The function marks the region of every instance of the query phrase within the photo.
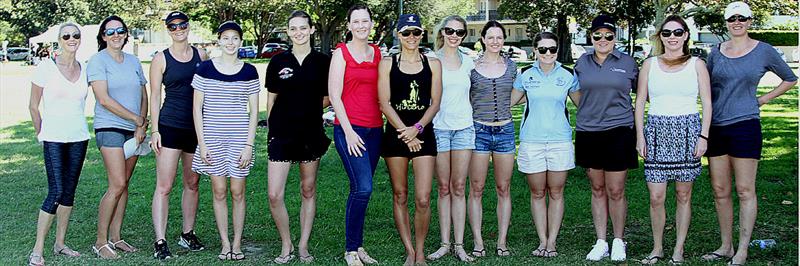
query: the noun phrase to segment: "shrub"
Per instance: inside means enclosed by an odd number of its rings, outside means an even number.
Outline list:
[[[767,30],[762,31],[750,31],[749,36],[754,39],[762,41],[770,44],[774,46],[798,46],[798,31],[787,31]]]

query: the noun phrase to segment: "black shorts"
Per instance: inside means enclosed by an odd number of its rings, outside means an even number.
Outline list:
[[[196,134],[194,129],[187,129],[168,126],[159,123],[159,132],[161,139],[161,143],[162,147],[173,149],[177,149],[187,153],[195,153],[198,143]]]
[[[411,152],[405,142],[398,138],[398,132],[393,127],[387,126],[386,130],[383,136],[381,144],[381,156],[385,158],[390,157],[405,157],[410,159],[421,156],[435,156],[438,154],[436,140],[432,124],[425,127],[422,134],[418,134],[416,138],[423,142],[419,151],[415,152]]]
[[[274,162],[304,163],[319,160],[328,150],[331,141],[323,132],[319,132],[316,136],[305,136],[283,137],[278,137],[268,136],[267,152],[269,161]]]
[[[607,171],[621,171],[638,168],[639,164],[636,149],[636,143],[635,130],[631,127],[623,126],[601,131],[577,131],[575,142],[576,164],[584,168],[600,169]]]
[[[704,156],[713,157],[727,155],[738,158],[748,158],[760,160],[762,148],[762,137],[761,124],[759,119],[751,119],[722,126],[711,126],[709,131],[708,142],[708,149]]]

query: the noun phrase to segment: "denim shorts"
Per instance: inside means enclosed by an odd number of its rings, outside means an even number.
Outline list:
[[[481,153],[515,154],[515,132],[514,123],[510,122],[501,126],[488,126],[476,122],[474,123],[475,135],[475,148],[474,152]]]
[[[99,128],[95,129],[96,145],[98,149],[102,147],[117,148],[122,148],[125,142],[130,139],[134,137],[134,132],[128,130],[113,128]]]
[[[475,128],[470,126],[466,128],[457,130],[434,129],[437,147],[437,152],[448,152],[452,150],[475,150]]]

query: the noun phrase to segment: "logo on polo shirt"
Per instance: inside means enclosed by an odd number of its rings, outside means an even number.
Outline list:
[[[623,69],[611,67],[610,70],[610,71],[614,72],[623,73],[627,73],[627,71]]]
[[[566,82],[563,77],[558,77],[556,80],[556,86],[563,86],[567,83]]]
[[[280,79],[287,79],[293,76],[293,69],[288,67],[286,67],[279,71],[278,74]]]

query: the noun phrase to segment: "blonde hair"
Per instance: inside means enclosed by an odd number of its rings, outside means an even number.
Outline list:
[[[81,33],[81,26],[74,22],[66,22],[61,24],[58,31],[59,33],[57,37],[57,41],[60,40],[61,36],[60,35],[61,30],[62,30],[67,27],[75,27],[78,31],[78,33]]]
[[[460,22],[463,26],[465,31],[467,28],[467,23],[465,19],[460,16],[456,15],[452,15],[443,19],[443,20],[436,28],[434,43],[435,50],[441,49],[444,45],[444,37],[441,32],[446,25],[451,21],[456,21]],[[463,39],[466,38],[466,34],[464,37],[461,37],[463,43]]]

